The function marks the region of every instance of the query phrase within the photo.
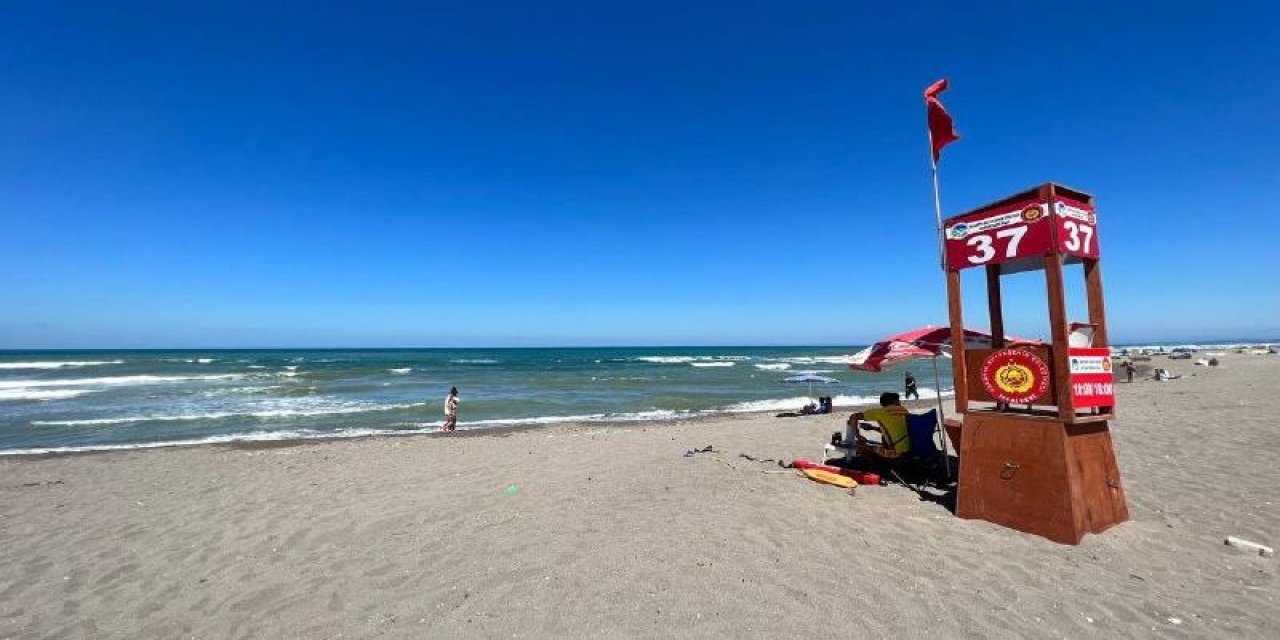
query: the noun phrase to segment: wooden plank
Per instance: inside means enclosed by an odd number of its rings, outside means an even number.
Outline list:
[[[990,324],[990,329],[994,348],[1002,348],[1005,343],[1005,333],[1003,321],[1000,270],[1000,265],[989,265],[985,268],[986,274],[988,305]]]
[[[947,271],[948,306],[951,331],[953,379],[955,411],[960,414],[965,413],[968,409],[967,377],[965,361],[965,355],[960,273],[956,271]]]
[[[1051,327],[1051,343],[1055,357],[1050,362],[1053,384],[1058,405],[1059,416],[1065,421],[1069,421],[1074,415],[1074,408],[1070,392],[1069,366],[1066,356],[1068,352],[1068,337],[1063,280],[1062,255],[1051,255],[1044,258],[1049,319]]]
[[[1084,260],[1083,265],[1089,317],[1089,322],[1094,325],[1094,347],[1109,347],[1105,315],[1105,306],[1103,294],[1101,269],[1099,260]]]

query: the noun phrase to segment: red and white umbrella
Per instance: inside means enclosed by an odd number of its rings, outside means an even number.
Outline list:
[[[865,348],[852,356],[849,365],[851,369],[872,372],[880,372],[887,368],[920,358],[933,359],[938,416],[937,431],[942,442],[944,458],[948,455],[946,439],[941,427],[941,421],[944,413],[941,398],[940,374],[937,363],[937,357],[950,358],[951,327],[927,326],[902,332],[888,337]],[[992,346],[992,336],[988,333],[967,328],[963,329],[966,348],[988,348]],[[1037,341],[1006,337],[1006,344],[1011,346],[1041,344]],[[948,476],[950,471],[948,460]]]
[[[892,335],[861,350],[851,358],[850,369],[877,372],[919,358],[950,357],[951,331],[950,327],[939,327],[931,325]],[[969,329],[964,329],[966,348],[988,348],[993,344],[990,333]],[[1006,337],[1008,344],[1035,344],[1035,341]]]

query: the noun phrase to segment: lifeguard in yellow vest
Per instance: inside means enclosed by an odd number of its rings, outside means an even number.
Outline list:
[[[910,449],[907,425],[908,410],[900,404],[900,398],[897,393],[887,392],[881,394],[879,401],[881,406],[867,410],[853,413],[847,421],[857,434],[857,454],[874,456],[887,459],[894,459],[907,453]],[[862,437],[857,428],[881,432],[880,442],[870,441]],[[864,420],[874,421],[876,425],[859,423]]]

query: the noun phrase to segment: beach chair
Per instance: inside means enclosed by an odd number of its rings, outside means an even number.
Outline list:
[[[882,463],[887,462],[897,463],[898,457],[889,458],[882,455],[871,455],[869,443],[858,434],[857,430],[846,427],[842,440],[838,443],[834,441],[835,434],[833,434],[833,442],[824,445],[823,460],[839,457],[844,463],[852,462],[855,457],[865,457]],[[881,443],[880,447],[889,449],[891,452],[902,439],[908,439],[914,449],[915,440],[911,439],[910,424],[911,415],[908,419],[908,433],[897,440],[886,440],[888,434],[880,430]],[[926,415],[935,415],[935,410]]]
[[[942,454],[935,440],[935,435],[937,428],[937,410],[931,410],[921,414],[910,414],[907,419],[907,433],[905,437],[909,439],[910,447],[907,453],[897,457],[863,456],[865,462],[893,477],[903,484],[917,489],[917,485],[907,481],[904,477],[925,477],[927,484],[941,476]],[[840,453],[846,463],[857,454],[856,443],[843,441],[841,445],[827,444],[824,448],[824,455],[831,453]],[[890,442],[890,446],[896,443]]]
[[[943,453],[938,447],[935,437],[938,426],[936,408],[925,413],[909,415],[907,421],[907,433],[910,443],[910,449],[906,455],[898,459],[889,461],[889,470],[892,475],[905,484],[912,486],[897,471],[908,471],[914,476],[923,476],[926,480],[926,484],[934,480],[942,474]]]

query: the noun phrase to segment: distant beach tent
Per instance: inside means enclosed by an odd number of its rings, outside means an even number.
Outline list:
[[[808,396],[813,397],[813,386],[815,383],[820,384],[837,384],[841,382],[839,379],[810,372],[803,372],[785,378],[782,382],[790,384],[799,384],[808,383]]]

